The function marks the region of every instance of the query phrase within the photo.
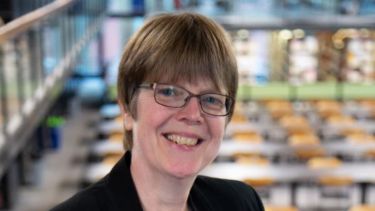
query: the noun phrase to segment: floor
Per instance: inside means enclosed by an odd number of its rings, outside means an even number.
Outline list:
[[[99,121],[98,109],[80,108],[76,108],[74,112],[69,115],[63,127],[63,140],[59,150],[47,152],[42,160],[36,168],[37,176],[36,184],[32,186],[21,187],[18,200],[15,205],[10,211],[42,211],[51,209],[55,205],[71,196],[79,190],[82,176],[85,169],[86,159],[90,142],[96,139],[95,123]]]

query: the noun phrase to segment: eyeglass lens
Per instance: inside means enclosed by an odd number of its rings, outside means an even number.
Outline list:
[[[157,84],[154,88],[155,95],[155,100],[160,104],[165,106],[178,108],[184,106],[188,102],[191,97],[198,97],[202,110],[206,113],[213,115],[227,115],[229,111],[228,105],[230,105],[230,98],[224,95],[216,94],[209,94],[193,95],[183,88],[171,85],[161,84]]]

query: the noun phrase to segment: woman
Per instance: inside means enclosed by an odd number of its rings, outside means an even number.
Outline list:
[[[258,196],[252,188],[242,182],[197,176],[201,170],[212,162],[217,155],[225,130],[233,112],[238,80],[236,61],[230,45],[230,41],[221,27],[211,20],[201,15],[188,13],[180,14],[163,14],[152,18],[130,39],[123,54],[119,69],[118,86],[118,99],[124,120],[126,153],[105,178],[57,207],[53,210],[171,210],[175,211],[194,210],[263,210],[262,204]]]

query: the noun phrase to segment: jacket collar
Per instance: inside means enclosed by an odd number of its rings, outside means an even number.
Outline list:
[[[127,151],[124,156],[120,159],[110,172],[108,176],[108,184],[112,197],[114,201],[119,210],[123,210],[142,211],[143,209],[131,175],[130,169],[131,159],[131,152]],[[200,210],[212,210],[210,204],[207,197],[197,186],[195,181],[189,195],[188,202],[191,211]]]
[[[118,206],[119,210],[128,210],[141,211],[142,209],[141,203],[136,190],[130,171],[131,156],[131,152],[129,151],[125,153],[125,154],[113,168],[108,176],[108,185],[113,198],[115,199],[114,203]]]

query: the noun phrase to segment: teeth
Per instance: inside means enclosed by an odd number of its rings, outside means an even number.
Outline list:
[[[177,144],[182,145],[187,145],[189,146],[196,145],[198,141],[198,139],[185,137],[180,136],[176,135],[168,135],[167,138]]]

